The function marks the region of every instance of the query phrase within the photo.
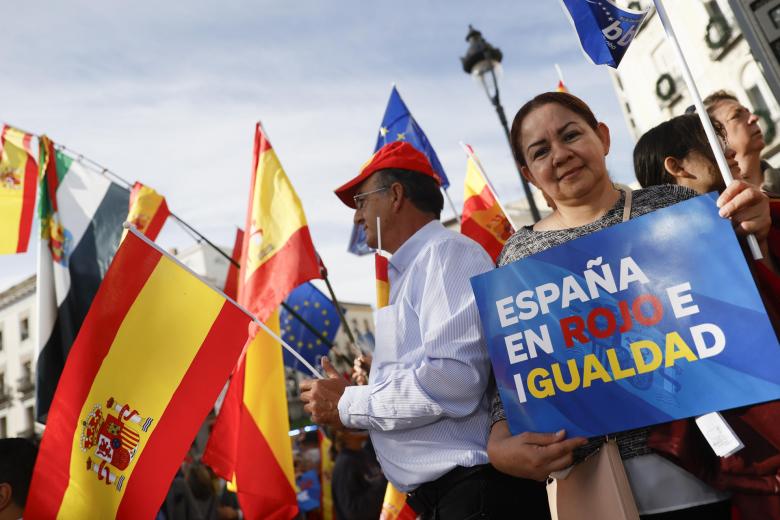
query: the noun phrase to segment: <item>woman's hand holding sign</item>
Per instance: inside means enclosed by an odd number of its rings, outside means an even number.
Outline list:
[[[770,257],[767,239],[771,226],[770,210],[768,197],[757,187],[741,180],[734,180],[718,198],[717,205],[720,209],[719,213],[721,217],[730,219],[737,233],[742,236],[753,233],[758,242],[767,266],[776,270],[769,259]]]
[[[487,449],[492,464],[500,471],[514,476],[541,481],[545,480],[552,472],[564,469],[573,464],[573,450],[586,444],[587,440],[581,437],[566,439],[564,430],[554,433],[542,433],[526,432],[516,436],[512,436],[509,430],[507,421],[499,421],[492,428],[489,439]]]

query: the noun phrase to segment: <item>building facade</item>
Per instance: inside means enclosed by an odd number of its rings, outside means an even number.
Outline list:
[[[0,293],[0,438],[9,437],[32,437],[36,432],[36,427],[34,410],[35,394],[35,365],[37,358],[37,316],[35,302],[35,276],[31,276]],[[38,434],[43,429],[38,425]]]
[[[780,115],[780,107],[767,82],[761,66],[756,60],[735,16],[727,0],[687,0],[665,3],[669,16],[699,92],[702,98],[717,90],[723,89],[735,94],[738,99],[760,117],[767,147],[764,152],[765,158],[775,164],[780,147],[780,139],[775,127]],[[651,12],[629,48],[617,70],[610,69],[613,84],[630,132],[636,140],[648,130],[664,121],[683,113],[692,102],[683,79],[680,66],[671,46],[667,41],[659,17],[652,7],[652,0],[630,1],[629,6],[635,8],[650,8]]]

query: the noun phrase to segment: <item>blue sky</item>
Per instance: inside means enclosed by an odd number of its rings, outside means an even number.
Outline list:
[[[465,36],[470,22],[504,53],[501,97],[510,120],[520,105],[535,94],[556,87],[555,63],[561,64],[569,90],[585,99],[612,131],[613,149],[607,160],[614,180],[631,181],[631,142],[606,70],[588,63],[558,2],[533,0],[481,2],[450,1],[346,2],[257,2],[239,1],[171,3],[141,0],[134,2],[18,2],[8,16],[0,49],[2,68],[0,120],[54,139],[104,165],[124,178],[142,181],[166,195],[170,208],[217,244],[232,244],[235,227],[243,224],[246,210],[254,121],[261,120],[304,205],[315,244],[327,264],[339,298],[352,301],[373,301],[373,262],[345,253],[353,214],[332,195],[332,189],[353,176],[372,151],[392,82],[434,145],[451,182],[450,196],[460,205],[465,165],[460,140],[473,145],[501,198],[509,202],[522,196],[522,189],[497,117],[480,86],[463,72],[458,58],[466,52]],[[6,287],[35,271],[34,253],[0,258],[0,287]],[[157,241],[166,246],[188,247],[193,241],[170,220]]]

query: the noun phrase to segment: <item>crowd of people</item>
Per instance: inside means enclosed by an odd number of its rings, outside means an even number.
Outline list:
[[[443,204],[438,178],[425,157],[408,144],[395,142],[382,148],[361,168],[359,175],[335,190],[339,200],[355,210],[354,222],[365,227],[369,246],[376,248],[381,233],[382,249],[389,253],[390,304],[376,312],[376,345],[369,373],[363,360],[356,362],[356,377],[367,384],[349,385],[342,377],[304,382],[301,397],[314,421],[340,431],[367,430],[385,477],[398,489],[408,494],[407,502],[422,519],[509,518],[550,518],[543,482],[553,473],[574,466],[599,449],[604,439],[567,438],[566,431],[511,434],[494,380],[469,278],[495,267],[478,244],[443,226],[439,220]],[[513,120],[511,147],[524,177],[543,193],[553,212],[533,225],[521,228],[507,241],[497,263],[499,267],[583,236],[711,191],[718,192],[719,216],[730,220],[742,244],[749,233],[756,238],[764,259],[754,261],[745,247],[745,255],[774,327],[780,326],[778,278],[780,255],[777,171],[760,158],[766,144],[756,117],[730,93],[719,91],[705,99],[705,104],[734,180],[724,182],[698,114],[686,113],[649,130],[638,142],[634,151],[635,174],[643,188],[633,191],[614,184],[605,166],[611,143],[609,130],[577,96],[559,92],[542,93],[523,105]],[[775,426],[778,406],[772,402],[731,411],[724,416],[749,441],[739,454],[719,460],[689,419],[614,434],[638,511],[643,519],[732,518],[780,518],[780,425]]]
[[[439,178],[424,155],[405,142],[386,144],[362,167],[358,175],[335,191],[340,200],[355,211],[354,222],[365,227],[368,246],[389,252],[390,305],[377,310],[374,359],[356,359],[353,385],[324,366],[331,377],[303,382],[301,397],[314,422],[326,427],[333,441],[334,466],[329,476],[338,520],[378,519],[387,483],[407,494],[407,502],[421,519],[517,518],[542,519],[551,517],[544,485],[550,474],[576,465],[598,450],[604,439],[568,438],[565,431],[511,433],[493,374],[469,279],[496,267],[481,245],[443,226],[439,219],[443,204]],[[707,192],[716,191],[720,216],[731,221],[738,236],[755,235],[764,259],[754,261],[745,247],[745,256],[776,331],[780,321],[780,172],[760,158],[766,144],[755,116],[732,95],[720,90],[704,100],[734,181],[725,183],[698,114],[689,112],[662,123],[639,138],[633,153],[635,174],[642,188],[634,191],[614,184],[605,165],[611,142],[609,128],[598,120],[584,101],[568,93],[550,92],[535,96],[516,113],[511,130],[511,147],[524,177],[543,193],[553,211],[534,225],[519,228],[507,242],[496,263],[501,266]],[[691,419],[613,434],[641,519],[780,519],[780,404],[770,402],[724,413],[727,420],[748,442],[735,457],[716,458]],[[160,511],[160,518],[241,518],[239,503],[207,467],[192,460],[182,466]],[[21,518],[37,449],[34,444],[21,439],[0,439],[0,520]],[[302,444],[297,448],[296,475],[300,477],[320,464],[305,455],[320,448]]]

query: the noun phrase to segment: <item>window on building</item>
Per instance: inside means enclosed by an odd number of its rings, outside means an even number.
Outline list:
[[[30,331],[29,328],[29,317],[23,317],[20,321],[20,339],[23,341],[29,338]]]
[[[22,364],[22,378],[29,380],[33,379],[32,378],[32,363],[31,361],[27,361]]]
[[[7,433],[7,419],[4,415],[3,417],[0,417],[0,438],[7,438],[8,434]]]
[[[0,351],[4,350],[3,349],[3,331],[1,327],[0,329]]]
[[[6,393],[5,378],[5,374],[4,372],[0,372],[0,400],[2,400],[2,398]]]

